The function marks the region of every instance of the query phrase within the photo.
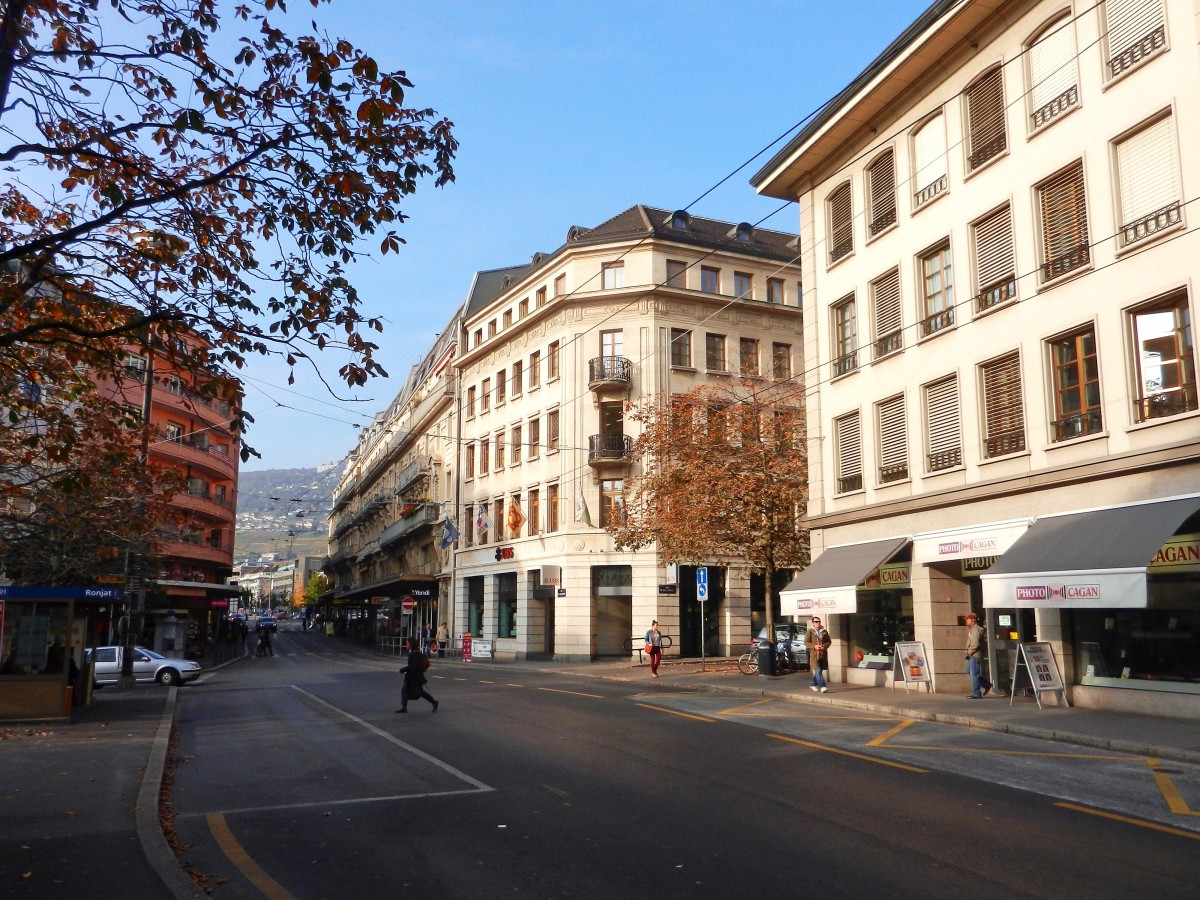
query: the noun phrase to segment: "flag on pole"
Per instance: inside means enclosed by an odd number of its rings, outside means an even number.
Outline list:
[[[579,488],[577,495],[575,510],[575,521],[584,523],[589,526],[592,524],[589,511],[584,496],[582,488]]]
[[[451,518],[447,516],[444,521],[440,544],[442,550],[449,549],[460,536],[460,532]]]
[[[486,505],[481,504],[478,509],[475,521],[475,529],[478,536],[482,537],[489,529],[491,524],[486,509]]]
[[[519,536],[521,528],[527,518],[523,513],[519,504],[514,500],[510,500],[507,512],[506,520],[507,526],[514,537]]]

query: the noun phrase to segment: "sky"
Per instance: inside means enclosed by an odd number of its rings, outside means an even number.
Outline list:
[[[392,377],[333,395],[316,375],[297,368],[295,385],[282,362],[255,358],[242,372],[246,409],[256,418],[245,438],[262,456],[243,464],[243,471],[308,467],[341,459],[357,445],[357,430],[388,405],[468,292],[475,271],[527,263],[534,252],[557,250],[572,225],[592,227],[637,203],[733,222],[747,221],[780,231],[798,230],[797,206],[757,196],[748,183],[802,121],[847,84],[929,5],[929,0],[745,0],[741,4],[669,0],[586,0],[575,5],[527,0],[409,2],[405,0],[336,0],[314,11],[307,3],[291,3],[292,29],[308,28],[309,20],[371,53],[384,69],[402,68],[414,84],[406,98],[411,107],[431,107],[454,123],[459,146],[453,183],[439,190],[428,179],[402,207],[409,218],[398,230],[406,243],[398,253],[364,259],[349,271],[369,314],[385,319],[376,357]],[[317,362],[335,389],[341,359],[331,356]]]

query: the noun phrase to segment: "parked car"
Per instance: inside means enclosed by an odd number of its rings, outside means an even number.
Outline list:
[[[149,683],[156,682],[167,686],[176,685],[194,680],[202,674],[200,664],[194,661],[168,658],[141,646],[133,648],[133,674],[136,682]],[[94,680],[96,685],[117,684],[121,672],[124,647],[120,646],[103,646],[85,650],[85,661],[95,661]]]
[[[775,644],[777,648],[780,644],[786,642],[791,652],[796,667],[802,669],[809,668],[807,649],[804,642],[805,628],[793,623],[775,623]],[[766,628],[759,630],[758,639],[766,638]]]

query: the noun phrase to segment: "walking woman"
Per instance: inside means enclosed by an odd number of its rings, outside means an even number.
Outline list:
[[[646,649],[649,653],[651,670],[652,677],[658,677],[658,669],[661,662],[663,643],[658,621],[654,620],[651,627],[647,632],[645,637]]]
[[[418,647],[418,641],[411,637],[406,641],[409,652],[407,664],[399,670],[404,676],[404,681],[401,708],[397,709],[395,713],[407,713],[408,700],[425,699],[432,704],[433,712],[437,712],[439,705],[438,701],[426,690],[427,679],[425,673],[429,666],[428,658]]]

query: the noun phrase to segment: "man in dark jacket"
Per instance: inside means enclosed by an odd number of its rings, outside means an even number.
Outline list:
[[[408,701],[423,698],[432,704],[435,714],[439,706],[438,701],[424,688],[428,681],[424,674],[428,666],[428,659],[418,647],[416,639],[409,637],[406,642],[409,651],[407,664],[399,670],[404,676],[404,681],[401,708],[397,709],[395,713],[406,713]]]

